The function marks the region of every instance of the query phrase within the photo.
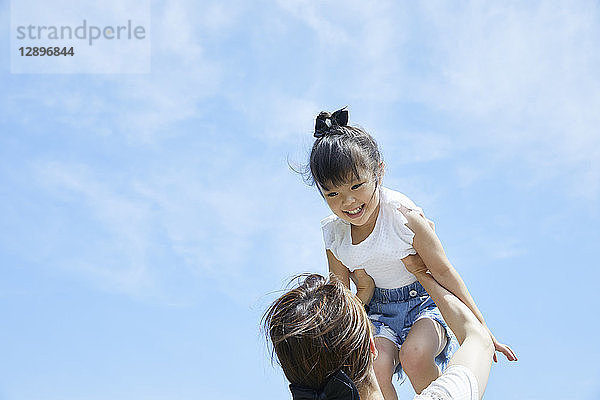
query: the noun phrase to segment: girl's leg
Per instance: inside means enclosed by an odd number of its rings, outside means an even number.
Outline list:
[[[410,331],[400,350],[399,355],[403,370],[406,372],[416,393],[419,394],[434,380],[440,376],[441,372],[433,360],[444,348],[446,344],[446,337],[445,330],[438,322],[428,318],[422,318],[415,322]]]
[[[397,400],[397,395],[394,387],[392,383],[392,377],[399,360],[399,352],[397,346],[387,338],[379,337],[374,338],[378,354],[374,362],[374,369],[377,379],[380,388],[385,400]]]

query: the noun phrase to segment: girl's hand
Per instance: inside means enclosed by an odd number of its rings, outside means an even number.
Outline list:
[[[501,343],[497,341],[497,340],[488,328],[486,327],[487,328],[493,342],[495,350],[500,352],[504,354],[509,361],[517,361],[518,359],[516,355],[512,349],[507,345]],[[495,351],[493,358],[494,362],[498,362],[497,357]]]

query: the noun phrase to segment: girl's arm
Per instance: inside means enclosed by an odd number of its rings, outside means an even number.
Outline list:
[[[366,273],[364,269],[358,269],[351,273],[346,266],[337,259],[330,250],[326,250],[326,253],[329,266],[329,272],[333,274],[350,290],[350,277],[353,280],[357,288],[357,296],[364,304],[368,304],[373,294],[375,286],[373,279]]]
[[[408,220],[408,226],[414,233],[413,246],[417,252],[421,257],[435,280],[461,300],[473,313],[482,324],[487,327],[483,316],[477,307],[464,282],[447,258],[439,239],[427,222],[418,211],[410,210],[404,207],[398,208]],[[502,352],[511,361],[516,361],[517,357],[509,346],[499,343],[490,331],[490,334],[496,350]],[[407,264],[407,269],[418,277],[423,271],[419,270],[412,270],[411,266]]]

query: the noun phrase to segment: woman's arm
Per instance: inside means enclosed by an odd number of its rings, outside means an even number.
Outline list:
[[[482,314],[477,307],[464,282],[447,258],[439,239],[426,220],[418,211],[408,209],[404,207],[398,208],[408,220],[407,226],[414,232],[413,246],[417,252],[421,257],[435,280],[445,288],[458,297],[473,313],[482,324],[487,328],[484,318]],[[496,349],[504,354],[511,361],[516,361],[517,357],[509,346],[499,343],[490,332],[493,341]],[[407,269],[416,276],[423,272],[407,264]]]
[[[494,352],[494,348],[489,333],[468,308],[464,303],[443,287],[428,273],[421,271],[417,273],[417,277],[436,304],[449,327],[453,331],[461,345],[451,358],[449,365],[461,365],[468,368],[477,378],[480,399],[483,395],[488,379]]]
[[[346,266],[337,259],[330,250],[326,250],[326,253],[329,266],[329,272],[334,274],[349,290],[350,288],[350,279],[351,277],[357,288],[357,296],[364,304],[368,304],[373,294],[375,286],[373,279],[366,273],[364,269],[358,269],[351,273]]]

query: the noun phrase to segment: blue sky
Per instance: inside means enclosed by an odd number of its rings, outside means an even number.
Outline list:
[[[10,30],[2,32],[0,75],[0,250],[3,277],[0,281],[0,399],[242,399],[289,398],[286,381],[277,366],[271,366],[258,323],[263,312],[293,274],[307,271],[326,272],[319,222],[329,211],[317,193],[288,168],[287,161],[303,163],[312,142],[311,132],[316,113],[349,105],[351,123],[362,125],[378,139],[386,164],[385,185],[408,195],[434,220],[447,254],[464,279],[498,339],[512,345],[521,359],[513,365],[503,360],[493,367],[485,399],[599,399],[600,393],[597,334],[600,188],[600,5],[596,1],[392,2],[279,1],[151,1],[151,74],[10,74]],[[0,5],[2,25],[10,26],[9,2]],[[408,383],[398,387],[401,399],[413,396]],[[49,13],[63,12],[40,0]]]

